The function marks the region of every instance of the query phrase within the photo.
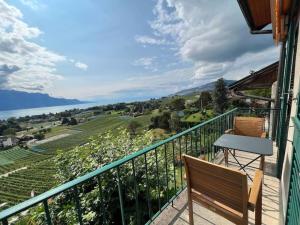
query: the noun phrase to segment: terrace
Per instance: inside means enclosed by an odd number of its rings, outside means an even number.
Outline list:
[[[111,217],[116,223],[128,224],[132,223],[137,224],[188,224],[187,209],[185,173],[181,159],[183,154],[187,154],[197,157],[202,157],[214,163],[224,164],[222,149],[213,147],[214,141],[228,129],[232,129],[234,117],[239,115],[263,117],[266,121],[265,128],[269,138],[276,140],[276,134],[272,133],[272,127],[277,125],[270,119],[276,110],[272,109],[240,109],[236,108],[212,119],[146,148],[134,153],[85,175],[39,195],[1,212],[0,219],[3,224],[8,224],[30,214],[28,210],[38,207],[44,211],[44,222],[48,224],[55,224],[57,214],[63,210],[64,206],[57,210],[53,208],[52,202],[61,196],[71,194],[71,203],[74,208],[73,212],[79,224],[85,224],[84,217],[90,211],[85,208],[81,198],[89,194],[88,185],[99,185],[98,194],[101,199],[98,210],[97,221],[102,224],[106,224]],[[274,141],[274,155],[266,158],[266,166],[263,191],[263,224],[277,224],[279,220],[279,181],[276,177],[276,144]],[[195,216],[196,224],[229,224],[226,220],[200,206],[195,206]],[[117,200],[112,204],[117,204],[112,215],[110,209],[111,199],[105,197],[108,193],[109,186],[113,186],[114,192],[117,196]],[[237,156],[242,163],[254,157],[249,153],[237,153]],[[248,174],[253,174],[254,167],[258,167],[258,162],[252,167],[247,167]],[[229,166],[233,168],[237,166],[229,157]],[[250,222],[253,223],[253,214],[250,214]],[[104,182],[108,175],[109,183]],[[132,203],[135,207],[128,207]]]
[[[276,162],[277,148],[275,143],[273,147],[274,152],[273,156],[266,157],[266,163],[264,173],[263,199],[262,216],[262,224],[270,224],[275,225],[279,224],[279,214],[280,208],[279,201],[280,203],[279,188],[280,183],[279,180],[276,176]],[[161,214],[159,217],[154,220],[152,224],[161,224],[188,225],[189,221],[187,201],[187,194],[184,190],[174,201],[172,205],[168,206]],[[194,203],[194,224],[221,224],[225,225],[234,224],[220,216],[197,203]],[[245,164],[251,159],[255,158],[255,155],[250,153],[237,152],[236,155],[240,163]],[[252,177],[254,176],[255,168],[259,168],[259,164],[257,160],[252,167],[247,167],[246,170]],[[229,167],[233,168],[238,170],[239,168],[232,157],[231,155],[229,158]],[[254,212],[249,211],[249,224],[255,224]],[[251,187],[252,181],[248,177],[248,183]],[[224,160],[221,165],[225,166]]]

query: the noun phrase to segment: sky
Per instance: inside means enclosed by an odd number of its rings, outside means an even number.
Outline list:
[[[47,93],[53,96],[86,100],[107,99],[143,99],[168,95],[184,89],[202,85],[222,77],[226,79],[239,79],[249,74],[249,71],[259,69],[279,59],[279,48],[275,46],[271,35],[251,35],[248,27],[236,0],[101,0],[0,0],[0,88],[26,91]]]

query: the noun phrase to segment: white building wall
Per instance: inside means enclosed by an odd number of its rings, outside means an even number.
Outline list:
[[[291,166],[292,162],[292,152],[293,148],[292,143],[294,132],[294,124],[292,120],[292,118],[296,116],[297,110],[297,97],[300,90],[299,88],[300,76],[300,39],[298,34],[297,47],[297,49],[295,67],[294,85],[293,92],[293,98],[291,110],[291,117],[289,122],[289,126],[287,140],[286,150],[284,159],[280,185],[281,187],[281,200],[282,204],[281,215],[281,224],[284,224],[286,216],[287,208],[288,196]]]

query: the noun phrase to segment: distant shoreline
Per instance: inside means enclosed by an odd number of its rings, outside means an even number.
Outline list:
[[[97,106],[104,105],[99,102],[81,102],[83,103],[75,104],[71,104],[54,106],[44,107],[38,107],[21,109],[7,110],[1,110],[0,113],[0,120],[5,120],[12,117],[19,118],[19,117],[30,116],[46,114],[53,113],[57,113],[62,112],[66,110],[70,110],[78,108],[79,109],[83,109],[95,106]]]

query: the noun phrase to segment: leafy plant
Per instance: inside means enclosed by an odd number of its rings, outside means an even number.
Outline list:
[[[147,204],[148,198],[153,203],[152,210],[157,210],[157,204],[158,198],[163,199],[168,190],[166,188],[167,177],[171,174],[171,167],[165,177],[163,172],[166,168],[170,167],[171,163],[167,163],[166,154],[164,148],[156,152],[159,164],[156,163],[155,151],[151,151],[106,172],[82,184],[77,186],[82,210],[82,216],[84,224],[121,224],[119,188],[123,197],[123,202],[125,213],[125,219],[127,224],[138,224],[143,223],[149,219]],[[126,156],[149,145],[153,142],[153,134],[149,131],[142,135],[137,135],[133,137],[126,129],[119,129],[117,133],[108,132],[91,138],[87,144],[79,146],[68,152],[60,151],[55,160],[56,168],[58,168],[56,177],[61,183],[65,183],[94,170]],[[50,206],[55,224],[73,224],[77,223],[77,217],[74,192],[73,189],[63,193],[51,200]],[[45,223],[44,216],[34,216],[40,221],[36,224],[41,224]],[[161,186],[159,194],[157,188],[157,181]],[[138,211],[136,207],[136,199],[138,199]]]

